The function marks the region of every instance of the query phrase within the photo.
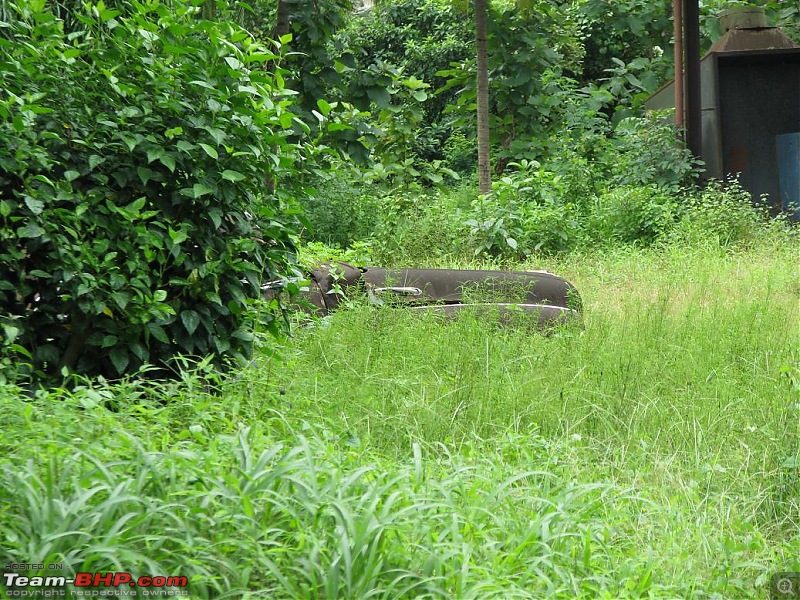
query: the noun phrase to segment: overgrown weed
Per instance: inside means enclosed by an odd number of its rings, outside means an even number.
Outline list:
[[[69,389],[28,394],[9,383],[0,388],[4,427],[0,447],[9,458],[0,470],[0,512],[6,534],[0,546],[10,561],[64,562],[68,570],[119,570],[187,575],[193,597],[363,597],[510,598],[757,596],[774,570],[796,568],[799,412],[796,246],[764,245],[739,248],[669,246],[533,259],[519,268],[547,267],[574,281],[584,297],[585,327],[543,336],[525,328],[502,327],[471,314],[450,322],[396,308],[356,304],[329,317],[326,325],[301,329],[281,350],[281,364],[265,355],[235,377],[209,380],[203,369],[187,370],[167,383],[86,381]]]

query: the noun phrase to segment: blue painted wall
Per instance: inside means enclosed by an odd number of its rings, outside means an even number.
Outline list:
[[[791,219],[800,221],[800,132],[776,135],[776,148],[780,185],[780,196],[781,204],[784,210],[791,211]]]

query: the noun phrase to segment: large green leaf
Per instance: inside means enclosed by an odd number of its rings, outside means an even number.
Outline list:
[[[225,169],[222,173],[222,178],[229,181],[234,182],[241,181],[245,179],[245,175],[237,171]]]
[[[200,322],[200,317],[198,313],[193,310],[189,309],[181,312],[180,316],[181,320],[189,335],[193,335],[197,329]]]
[[[156,323],[151,322],[146,325],[147,329],[154,338],[159,341],[165,344],[169,344],[170,340],[162,326]]]
[[[17,236],[20,238],[37,238],[43,236],[45,232],[38,224],[34,223],[30,223],[26,225],[17,229]]]
[[[217,150],[207,144],[200,142],[198,145],[203,149],[208,156],[216,160],[219,158]]]

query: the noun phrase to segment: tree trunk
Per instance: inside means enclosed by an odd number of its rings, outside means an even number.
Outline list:
[[[216,16],[216,4],[215,0],[205,0],[202,5],[201,13],[204,20],[214,20]]]
[[[477,57],[477,122],[478,158],[479,190],[481,194],[487,194],[491,192],[491,179],[490,162],[488,88],[488,51],[487,18],[488,13],[487,0],[474,0]]]
[[[275,40],[279,40],[283,36],[291,32],[288,7],[285,0],[277,0],[277,7],[276,30]]]

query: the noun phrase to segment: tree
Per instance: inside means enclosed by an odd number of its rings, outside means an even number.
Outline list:
[[[477,125],[479,190],[481,194],[487,194],[491,191],[489,109],[488,53],[488,38],[487,29],[488,11],[487,0],[474,0],[477,61]]]
[[[460,126],[468,125],[475,131],[475,107],[483,105],[483,92],[478,99],[478,85],[483,86],[491,75],[491,96],[487,92],[486,112],[479,108],[478,119],[488,118],[489,144],[493,151],[495,173],[502,173],[507,162],[523,159],[536,160],[548,151],[547,140],[551,131],[557,127],[564,104],[560,95],[565,87],[572,87],[563,74],[579,65],[582,54],[578,24],[569,8],[546,0],[510,3],[492,3],[488,0],[474,3],[476,49],[486,39],[487,52],[485,71],[482,54],[476,59],[477,52],[437,74],[449,78],[445,90],[459,90],[447,112],[454,117],[452,122]],[[481,184],[485,190],[491,185],[485,170]],[[486,33],[477,34],[478,18],[482,29],[485,15]],[[489,161],[485,160],[485,169],[489,169]]]
[[[291,26],[289,18],[289,11],[286,0],[277,0],[276,19],[276,32],[275,39],[279,39],[291,31]]]
[[[298,220],[291,202],[298,190],[290,188],[299,179],[297,166],[308,154],[288,139],[297,120],[279,74],[265,72],[260,66],[278,57],[233,22],[199,20],[194,4],[175,0],[169,6],[133,3],[121,10],[87,4],[72,15],[83,29],[67,36],[60,18],[42,4],[21,0],[0,44],[0,147],[11,150],[0,155],[0,352],[19,352],[40,372],[54,377],[65,371],[112,376],[135,371],[144,364],[164,366],[177,354],[214,357],[218,363],[248,357],[253,347],[255,322],[276,333],[281,330],[280,305],[253,307],[262,298],[262,283],[291,275]],[[277,182],[275,195],[266,191],[266,181]]]

